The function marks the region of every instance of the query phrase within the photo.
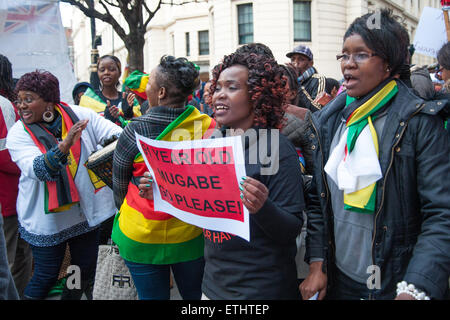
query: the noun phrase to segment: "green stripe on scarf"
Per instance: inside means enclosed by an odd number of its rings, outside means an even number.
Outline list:
[[[122,233],[119,226],[119,219],[120,213],[117,213],[114,220],[114,225],[112,235],[113,242],[120,245],[120,254],[125,259],[136,263],[153,264],[171,264],[198,259],[204,255],[204,238],[202,233],[193,239],[189,241],[178,243],[172,243],[150,244],[143,243],[132,240]],[[127,256],[127,253],[132,253],[132,256]]]
[[[398,88],[395,80],[391,80],[374,93],[368,100],[354,110],[347,119],[347,125],[348,130],[346,151],[346,155],[351,153],[355,146],[357,140],[360,134],[369,123],[369,116],[372,120],[372,116],[390,101],[398,92]],[[373,214],[375,210],[376,201],[377,183],[375,183],[367,187],[349,194],[344,194],[344,209],[355,212]],[[357,99],[347,95],[346,104],[346,108],[353,103],[357,103]],[[376,135],[375,129],[372,124],[370,129],[374,131],[376,141],[373,141],[378,151],[378,141]],[[370,191],[371,186],[373,189],[368,199],[367,200],[365,189]],[[365,205],[358,207],[347,203],[363,203]]]

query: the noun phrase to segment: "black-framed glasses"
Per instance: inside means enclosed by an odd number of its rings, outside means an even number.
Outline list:
[[[355,63],[360,64],[364,63],[370,58],[377,55],[376,53],[359,52],[357,53],[347,54],[345,53],[336,55],[336,59],[342,63],[346,63],[350,61],[351,57]]]

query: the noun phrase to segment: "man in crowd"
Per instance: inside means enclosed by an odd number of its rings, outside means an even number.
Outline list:
[[[313,65],[314,63],[313,54],[309,48],[303,45],[299,45],[290,52],[285,55],[291,59],[291,64],[296,70],[298,74],[299,87],[298,98],[298,106],[309,109],[312,113],[319,110],[333,97],[326,94],[327,80],[325,76],[319,74]],[[331,92],[327,93],[331,95]]]

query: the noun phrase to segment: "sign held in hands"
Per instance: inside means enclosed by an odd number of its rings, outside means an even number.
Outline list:
[[[246,175],[241,136],[173,142],[149,139],[136,134],[137,145],[154,180],[153,189],[155,211],[160,211],[170,214],[183,221],[207,229],[232,233],[250,242],[249,225],[249,212],[240,199],[239,181]]]

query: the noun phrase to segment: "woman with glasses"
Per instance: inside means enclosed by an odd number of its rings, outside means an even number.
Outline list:
[[[20,236],[30,244],[33,253],[34,265],[33,275],[23,294],[26,299],[45,299],[50,289],[57,281],[67,244],[69,245],[72,265],[79,267],[79,272],[81,287],[68,290],[62,298],[78,299],[94,280],[98,248],[98,225],[115,213],[112,191],[106,187],[96,191],[84,164],[88,157],[103,141],[121,133],[122,129],[89,109],[77,106],[70,106],[60,101],[59,82],[53,74],[45,71],[34,71],[23,75],[16,84],[17,106],[20,118],[9,131],[6,144],[12,159],[21,171],[17,204]]]
[[[444,105],[443,101],[425,101],[413,94],[403,81],[409,78],[407,61],[409,40],[408,33],[389,11],[383,10],[377,13],[380,19],[380,27],[371,28],[372,13],[356,19],[345,33],[342,53],[338,55],[346,89],[321,111],[313,115],[313,122],[317,138],[315,142],[315,170],[313,181],[316,201],[307,208],[308,222],[306,257],[310,264],[310,273],[300,287],[303,298],[307,299],[319,292],[319,299],[340,299],[443,299],[447,292],[450,267],[450,176],[449,141],[442,124],[442,120],[437,114]]]

